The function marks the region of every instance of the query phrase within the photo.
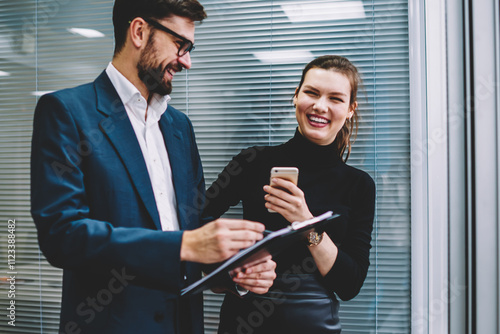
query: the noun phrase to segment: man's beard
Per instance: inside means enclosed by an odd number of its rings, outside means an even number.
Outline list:
[[[146,86],[150,94],[156,93],[162,96],[170,94],[172,90],[172,85],[171,81],[167,81],[164,79],[167,68],[162,69],[162,65],[155,66],[153,65],[157,51],[154,45],[153,38],[153,34],[151,34],[145,48],[141,53],[139,61],[137,65],[138,75],[141,80]],[[183,69],[181,68],[177,70]]]

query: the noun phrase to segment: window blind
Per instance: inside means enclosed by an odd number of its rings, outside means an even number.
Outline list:
[[[30,185],[29,169],[33,115],[38,97],[49,91],[66,88],[93,81],[111,59],[113,47],[113,33],[111,19],[112,1],[25,0],[0,1],[0,71],[9,73],[0,77],[0,269],[0,333],[57,333],[58,329],[62,280],[62,271],[49,265],[39,250],[36,229],[30,215],[29,189]],[[8,276],[7,259],[7,227],[9,220],[15,220],[16,271],[15,298],[8,298],[10,284],[4,280]],[[101,32],[104,36],[92,38],[73,32],[72,28],[90,29]],[[15,300],[15,328],[8,323],[10,300]]]
[[[228,161],[242,149],[254,145],[274,145],[286,141],[293,135],[296,125],[292,104],[292,96],[305,64],[315,57],[325,54],[339,54],[347,57],[358,66],[365,83],[359,97],[361,124],[349,163],[370,173],[377,183],[377,208],[369,275],[359,296],[341,305],[341,319],[345,333],[410,333],[410,198],[408,18],[407,1],[400,0],[326,1],[227,1],[201,0],[209,16],[196,30],[196,51],[192,54],[193,68],[175,78],[171,104],[189,115],[194,125],[208,186]],[[5,0],[0,3],[0,277],[0,333],[52,333],[57,331],[60,302],[62,272],[50,266],[39,252],[35,228],[29,213],[29,159],[33,111],[38,97],[46,92],[73,86],[94,80],[111,59],[113,47],[112,1],[83,0],[77,2],[66,0]],[[8,281],[8,220],[16,220],[16,327],[8,325],[9,287]],[[221,295],[205,293],[206,333],[214,333],[217,326]],[[241,217],[241,206],[228,211],[228,217]]]

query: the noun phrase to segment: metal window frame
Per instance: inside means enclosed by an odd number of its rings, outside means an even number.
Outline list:
[[[500,88],[500,11],[498,1],[469,0],[465,1],[420,1],[409,0],[409,8],[411,101],[412,161],[412,333],[459,333],[498,333],[500,329],[500,240],[499,215],[500,165],[499,160],[500,138]]]
[[[499,104],[500,100],[498,82],[500,78],[499,69],[499,24],[500,14],[498,1],[470,0],[465,2],[465,17],[467,25],[466,44],[466,70],[467,84],[466,91],[467,121],[467,147],[470,153],[467,160],[468,166],[467,220],[468,228],[467,249],[468,300],[467,307],[468,333],[498,333],[500,329],[500,299],[499,295],[500,261],[499,243],[500,239],[499,218],[499,166],[500,130]]]
[[[461,11],[459,4],[445,1],[419,1],[409,0],[409,7],[411,107],[412,194],[412,333],[433,334],[449,333],[452,327],[455,334],[463,326],[449,323],[464,307],[465,293],[459,291],[458,296],[451,298],[459,283],[450,280],[458,271],[463,270],[463,261],[452,248],[460,248],[456,241],[464,238],[463,231],[464,222],[461,214],[454,209],[463,203],[464,175],[463,167],[460,145],[463,134],[464,119],[452,120],[457,107],[459,116],[463,107],[463,90],[460,86],[460,80],[463,76],[461,51],[457,55],[456,50],[461,48],[462,35],[460,30],[450,28],[460,25],[451,15]],[[450,229],[452,220],[454,228]]]

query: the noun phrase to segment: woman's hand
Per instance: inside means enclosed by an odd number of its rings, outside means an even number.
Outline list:
[[[268,193],[265,197],[266,203],[266,207],[275,211],[280,214],[291,223],[295,221],[304,221],[314,217],[309,210],[303,193],[301,189],[291,182],[280,178],[273,178],[271,184],[274,187],[268,186],[264,186],[264,190]],[[323,239],[319,245],[308,247],[316,263],[318,269],[323,277],[330,271],[334,264],[338,255],[338,248],[326,233],[323,233]],[[283,190],[277,188],[282,188]]]
[[[266,204],[266,208],[273,210],[282,215],[285,219],[291,223],[297,221],[304,221],[313,218],[313,216],[309,210],[302,190],[293,183],[287,180],[279,178],[273,178],[271,181],[271,186],[265,185],[263,190],[268,193],[265,196]]]
[[[270,255],[263,258],[248,264],[247,264],[241,268],[237,268],[230,273],[234,282],[244,289],[257,294],[265,294],[273,284],[276,274],[275,272],[276,264]]]

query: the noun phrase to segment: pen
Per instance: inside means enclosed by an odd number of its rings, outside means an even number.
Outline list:
[[[268,230],[264,230],[263,235],[266,236],[273,232],[274,231]]]

